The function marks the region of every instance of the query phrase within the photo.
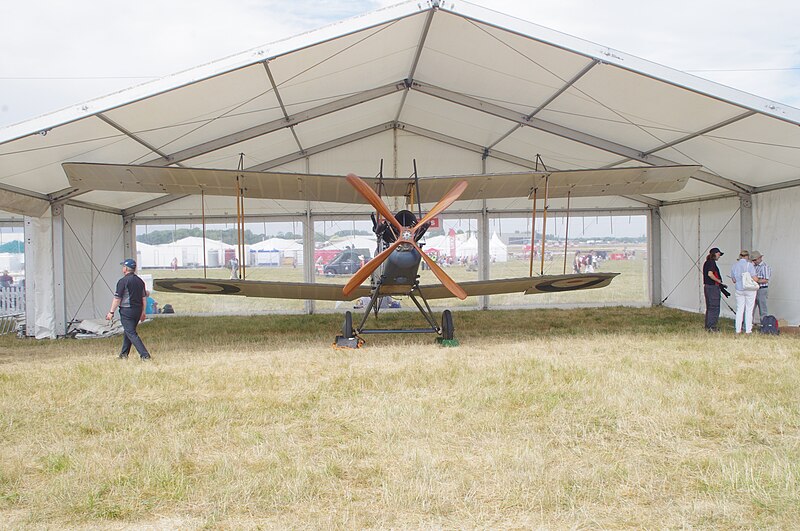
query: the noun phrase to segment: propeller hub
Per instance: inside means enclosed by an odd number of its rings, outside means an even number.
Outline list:
[[[412,238],[413,233],[410,229],[406,228],[405,227],[401,233],[402,240],[403,239],[408,240]]]

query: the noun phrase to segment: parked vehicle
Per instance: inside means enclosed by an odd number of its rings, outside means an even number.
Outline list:
[[[345,249],[332,259],[328,264],[324,266],[324,275],[349,275],[355,273],[359,269],[369,260],[371,256],[368,249]]]

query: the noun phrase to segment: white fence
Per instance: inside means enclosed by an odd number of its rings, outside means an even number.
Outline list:
[[[0,316],[11,314],[24,313],[25,309],[25,288],[22,286],[12,286],[10,287],[0,288]]]
[[[14,332],[17,325],[17,321],[25,314],[25,288],[22,286],[12,286],[10,287],[0,288],[0,335],[8,333]]]

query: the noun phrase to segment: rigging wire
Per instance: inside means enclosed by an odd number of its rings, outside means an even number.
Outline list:
[[[63,217],[65,225],[67,226],[88,259],[90,264],[100,278],[113,295],[114,290],[106,281],[101,272],[101,268],[105,267],[109,259],[121,237],[124,231],[124,225],[120,230],[114,242],[109,248],[109,250],[100,268],[96,266],[93,258],[84,245],[73,228],[71,226],[65,214]],[[77,309],[69,322],[74,322],[84,303],[92,291],[96,280],[95,277],[90,287],[79,304]],[[93,310],[98,311],[96,307]]]
[[[670,293],[661,300],[660,304],[663,304],[682,283],[691,272],[696,269],[702,273],[699,267],[699,263],[702,257],[695,258],[690,254],[681,241],[675,234],[663,218],[663,217],[659,215],[660,221],[664,223],[664,225],[673,237],[688,258],[693,261],[692,264],[687,271],[674,287]],[[736,215],[740,212],[741,207],[738,207],[731,216],[719,232],[712,238],[712,242],[718,238],[731,222]]]

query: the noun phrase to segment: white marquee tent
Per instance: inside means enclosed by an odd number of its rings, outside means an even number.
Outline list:
[[[399,4],[0,130],[0,209],[9,213],[3,220],[23,219],[27,240],[26,271],[29,333],[45,338],[64,334],[69,320],[102,315],[122,257],[135,254],[135,225],[142,223],[183,223],[200,218],[200,197],[165,193],[113,192],[70,187],[60,164],[68,161],[235,169],[243,152],[250,170],[375,175],[382,161],[386,179],[410,176],[414,159],[422,176],[520,171],[535,168],[538,154],[550,170],[696,163],[701,166],[681,192],[576,198],[569,209],[572,213],[647,215],[652,302],[699,312],[704,306],[697,264],[712,245],[726,250],[720,269],[729,269],[738,249],[757,247],[776,271],[770,299],[772,311],[795,324],[800,323],[800,286],[788,274],[800,259],[800,246],[793,245],[792,229],[800,220],[800,111],[463,1],[446,5],[434,0]],[[297,221],[304,224],[305,279],[313,282],[313,222],[367,218],[366,207],[330,203],[319,197],[310,201],[244,200],[247,221]],[[530,216],[530,200],[458,200],[447,214],[478,219],[479,254],[489,257],[489,218]],[[236,206],[232,198],[206,196],[204,205],[207,222],[231,223]],[[551,200],[550,210],[564,212],[565,200]],[[479,276],[489,278],[489,260],[483,260]]]

